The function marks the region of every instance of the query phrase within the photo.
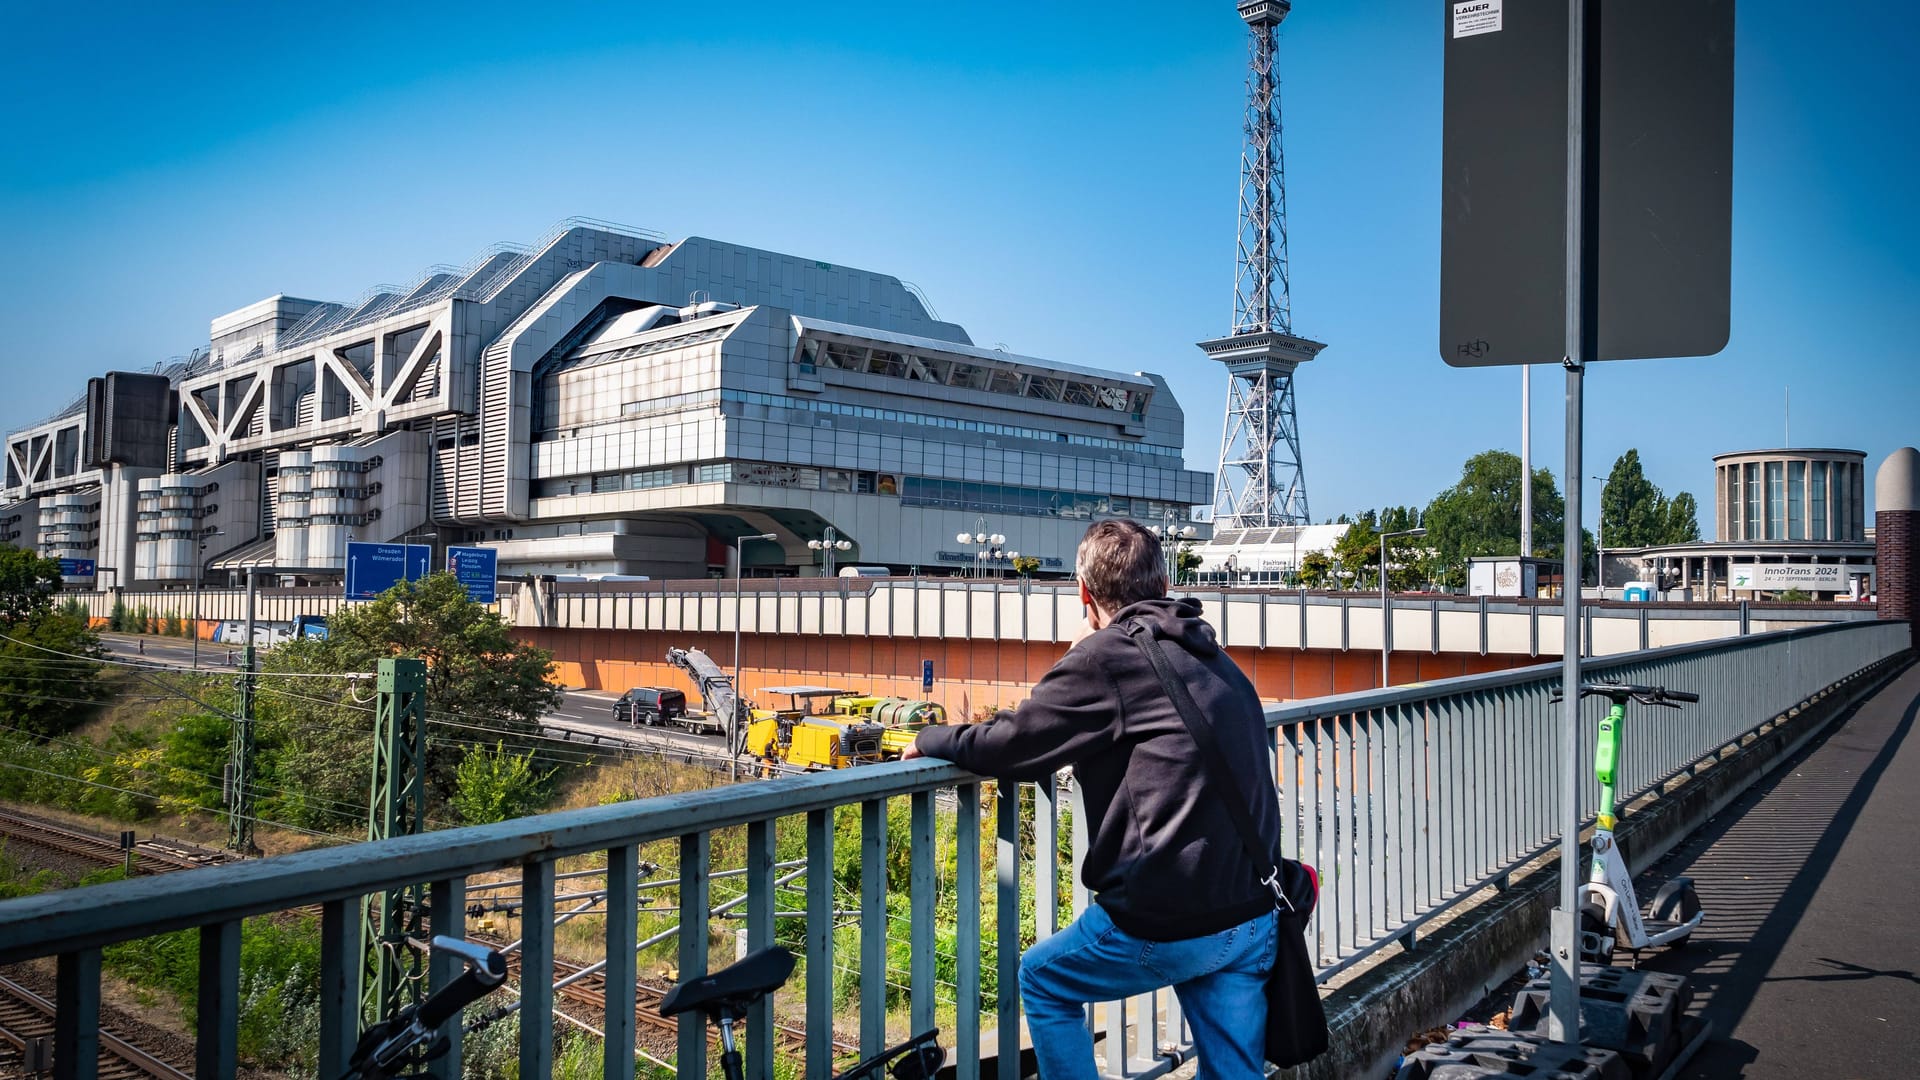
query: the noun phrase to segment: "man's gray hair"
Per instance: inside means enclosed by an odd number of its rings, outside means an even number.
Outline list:
[[[1096,603],[1111,614],[1133,603],[1167,596],[1168,582],[1161,541],[1150,530],[1136,522],[1123,519],[1108,519],[1096,523],[1088,529],[1077,550],[1076,574]]]

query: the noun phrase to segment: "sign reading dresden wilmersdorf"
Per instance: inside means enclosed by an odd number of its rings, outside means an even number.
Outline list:
[[[1590,165],[1587,186],[1594,212],[1592,269],[1597,281],[1597,360],[1712,355],[1727,343],[1730,321],[1734,0],[1589,0],[1589,37],[1598,37],[1597,70],[1588,75]],[[1567,354],[1568,0],[1440,0],[1444,46],[1441,303],[1438,348],[1447,364],[1464,367],[1556,363]]]
[[[1770,591],[1793,589],[1836,592],[1846,591],[1848,567],[1842,564],[1771,564],[1737,565],[1730,567],[1730,587],[1737,589],[1754,589]]]

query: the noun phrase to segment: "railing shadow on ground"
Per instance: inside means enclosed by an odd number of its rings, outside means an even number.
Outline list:
[[[999,949],[989,969],[983,955],[989,942],[1022,942],[1024,913],[1042,937],[1091,900],[1077,879],[1061,894],[1056,853],[1067,818],[1073,866],[1086,851],[1085,821],[1049,783],[1022,787],[1020,798],[988,797],[988,781],[939,762],[907,762],[747,784],[332,849],[0,903],[0,963],[56,955],[67,1001],[62,1038],[84,1042],[95,1021],[102,946],[182,928],[200,933],[199,1075],[228,1078],[236,1073],[241,918],[321,905],[321,1075],[338,1075],[358,1031],[361,913],[367,897],[425,882],[434,933],[463,933],[468,876],[503,869],[519,874],[523,917],[522,970],[552,968],[557,861],[580,855],[604,860],[608,1077],[633,1075],[637,868],[646,844],[676,855],[678,908],[710,915],[678,926],[679,977],[706,972],[719,896],[714,839],[745,854],[745,946],[773,944],[777,925],[814,962],[794,984],[806,1016],[805,1076],[826,1077],[834,1064],[829,1032],[843,1003],[863,1054],[877,1051],[902,1011],[914,1032],[933,1025],[940,989],[952,989],[956,1078],[972,1080],[1018,1058],[1022,1032],[1015,993],[1019,948]],[[1319,864],[1327,890],[1312,935],[1327,978],[1386,948],[1409,944],[1425,924],[1540,852],[1550,841],[1557,715],[1547,700],[1559,677],[1554,665],[1289,704],[1269,711],[1287,848]],[[1684,725],[1655,726],[1629,745],[1623,791],[1644,790],[1824,687],[1907,647],[1905,623],[1839,625],[1662,649],[1594,662],[1593,672],[1703,693],[1705,700]],[[1149,1080],[1181,1062],[1191,1046],[1172,995],[1162,992],[1103,1010],[1104,1046],[1117,1049],[1107,1074]],[[549,1076],[554,1065],[553,992],[542,979],[521,985],[520,1075]],[[749,1019],[745,1043],[752,1076],[771,1077],[775,1025],[764,1007]],[[776,890],[776,864],[797,853],[808,870],[803,913],[788,916]],[[678,1041],[681,1070],[704,1075],[708,1040],[698,1018],[683,1016]],[[858,924],[836,945],[836,873],[851,877]],[[851,869],[835,863],[836,816],[843,806],[858,823]],[[951,935],[951,981],[936,987],[936,933]],[[889,915],[889,864],[905,877],[904,918]],[[984,1016],[983,974],[1005,989]],[[437,960],[427,972],[430,986],[458,973]],[[458,1047],[432,1073],[458,1076]],[[839,967],[884,977],[834,982]],[[889,968],[889,935],[910,948]],[[890,800],[904,800],[904,822],[891,822]],[[943,888],[951,894],[950,915],[936,915]],[[953,879],[941,879],[946,852],[953,856]],[[1588,737],[1600,714],[1585,714]]]
[[[1879,692],[1908,694],[1899,718],[1865,769],[1856,772],[1829,753],[1867,702],[1823,732],[1670,853],[1648,875],[1650,890],[1669,877],[1684,875],[1694,878],[1708,920],[1685,947],[1647,955],[1643,967],[1689,977],[1697,1009],[1714,1022],[1716,1037],[1688,1075],[1733,1075],[1759,1059],[1759,1049],[1733,1037],[1763,985],[1773,982],[1849,982],[1882,977],[1920,983],[1913,970],[1887,970],[1826,958],[1832,973],[1769,978],[1787,941],[1827,882],[1838,854],[1920,714],[1920,670],[1910,666]]]

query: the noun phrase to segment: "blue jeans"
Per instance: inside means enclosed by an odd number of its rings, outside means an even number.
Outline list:
[[[1022,957],[1018,980],[1041,1080],[1094,1080],[1097,1076],[1085,1009],[1087,1003],[1111,1001],[1172,985],[1192,1032],[1201,1078],[1258,1078],[1264,1075],[1263,1047],[1266,1012],[1264,984],[1276,953],[1276,917],[1271,911],[1220,933],[1174,942],[1149,942],[1121,931],[1096,902],[1066,929],[1029,949]]]

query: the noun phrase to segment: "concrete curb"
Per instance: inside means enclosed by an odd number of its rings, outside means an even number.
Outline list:
[[[1385,1077],[1411,1034],[1451,1022],[1545,946],[1549,915],[1558,898],[1558,856],[1544,856],[1515,874],[1507,890],[1492,890],[1440,926],[1432,924],[1415,951],[1397,954],[1338,987],[1324,1000],[1333,1037],[1329,1052],[1308,1066],[1275,1074],[1287,1080]],[[1917,658],[1911,651],[1881,661],[1837,683],[1672,778],[1660,790],[1640,797],[1623,813],[1619,835],[1635,874],[1644,870],[1859,703],[1906,669]]]

